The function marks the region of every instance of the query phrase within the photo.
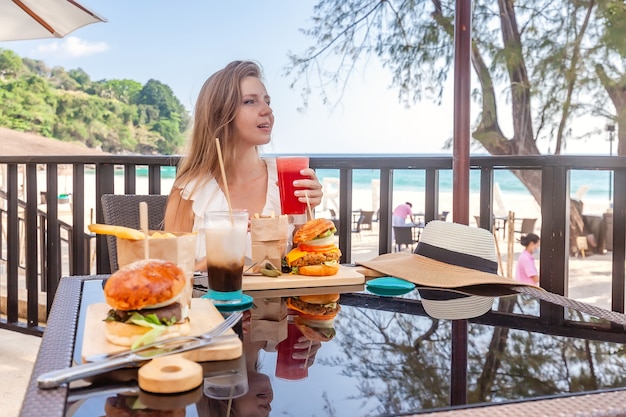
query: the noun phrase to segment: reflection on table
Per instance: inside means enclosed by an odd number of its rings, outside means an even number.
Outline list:
[[[424,312],[418,289],[400,297],[382,297],[363,291],[340,294],[341,309],[333,323],[334,336],[318,342],[296,339],[308,345],[306,350],[300,348],[299,357],[307,371],[305,378],[296,381],[277,377],[279,344],[288,338],[291,312],[284,309],[285,289],[278,297],[269,292],[249,293],[254,298],[255,306],[239,329],[245,348],[246,378],[259,415],[277,415],[325,415],[327,404],[332,404],[335,415],[347,416],[411,414],[449,406],[450,376],[452,372],[451,320],[433,320]],[[527,296],[496,299],[498,309],[469,320],[466,369],[476,370],[469,378],[472,382],[480,374],[484,384],[467,384],[468,398],[477,403],[512,402],[489,410],[478,407],[453,411],[453,415],[488,415],[493,411],[513,415],[535,415],[534,408],[538,406],[548,415],[556,415],[559,409],[549,401],[518,402],[523,399],[626,386],[626,356],[614,353],[623,351],[626,335],[611,326],[566,310],[566,317],[593,323],[593,327],[544,323],[539,320],[539,302]],[[138,390],[132,378],[124,381],[107,381],[99,377],[91,386],[83,382],[52,390],[38,390],[35,376],[47,371],[67,367],[71,362],[72,352],[81,351],[81,318],[88,304],[102,301],[102,277],[72,277],[61,280],[22,410],[21,416],[85,416],[104,415],[107,399],[145,405],[152,409],[184,409],[187,416],[205,416],[209,406],[213,417],[223,415],[229,401],[209,399],[199,390],[168,396],[149,394]],[[603,405],[595,396],[586,396],[578,411]],[[233,417],[244,407],[245,395],[230,402]],[[612,404],[626,404],[626,391],[614,393],[622,402],[613,399]],[[223,363],[202,363],[205,373]],[[390,395],[372,395],[370,387],[377,387],[376,391]],[[326,287],[314,293],[332,292],[334,287]],[[436,298],[430,302],[447,302]],[[491,357],[499,357],[495,365]]]

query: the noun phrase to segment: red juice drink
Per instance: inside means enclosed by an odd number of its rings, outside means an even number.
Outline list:
[[[295,359],[293,356],[294,353],[306,353],[307,349],[296,349],[294,346],[303,335],[301,331],[297,327],[290,317],[288,323],[288,331],[287,338],[279,343],[276,348],[278,353],[275,376],[282,379],[295,381],[304,379],[308,377],[308,368],[305,359]]]
[[[309,167],[309,158],[305,156],[299,156],[297,157],[277,157],[276,160],[278,176],[278,183],[280,191],[280,197],[282,214],[292,215],[295,214],[305,214],[307,207],[306,203],[299,202],[297,197],[294,194],[294,190],[303,188],[295,188],[292,181],[305,178],[300,173],[301,170]]]

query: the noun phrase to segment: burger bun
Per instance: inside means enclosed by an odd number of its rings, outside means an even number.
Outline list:
[[[303,266],[298,267],[298,274],[308,276],[331,276],[337,274],[339,270],[339,263],[324,263],[322,264]]]
[[[134,262],[125,266],[111,275],[107,280],[104,288],[105,302],[115,309],[127,311],[166,306],[176,301],[186,285],[186,278],[184,272],[174,262],[152,259],[147,259]]]
[[[319,218],[307,222],[299,229],[295,233],[293,237],[293,243],[296,244],[312,240],[330,230],[334,229],[335,226],[331,219]]]

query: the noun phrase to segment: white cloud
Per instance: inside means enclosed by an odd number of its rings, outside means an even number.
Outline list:
[[[72,36],[61,40],[50,43],[46,45],[42,45],[37,48],[37,52],[47,55],[53,55],[57,57],[70,58],[75,58],[97,54],[105,51],[109,49],[107,42],[99,42],[91,43]]]

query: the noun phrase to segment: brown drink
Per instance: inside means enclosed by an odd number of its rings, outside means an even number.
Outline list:
[[[239,291],[242,287],[242,283],[243,265],[232,265],[229,267],[216,266],[208,265],[208,269],[209,285],[212,290],[223,292]]]
[[[206,241],[209,288],[208,296],[216,304],[227,304],[240,302],[242,297],[242,278],[247,237],[248,216],[246,211],[233,211],[232,215],[228,212],[210,212],[205,214],[204,231]]]

